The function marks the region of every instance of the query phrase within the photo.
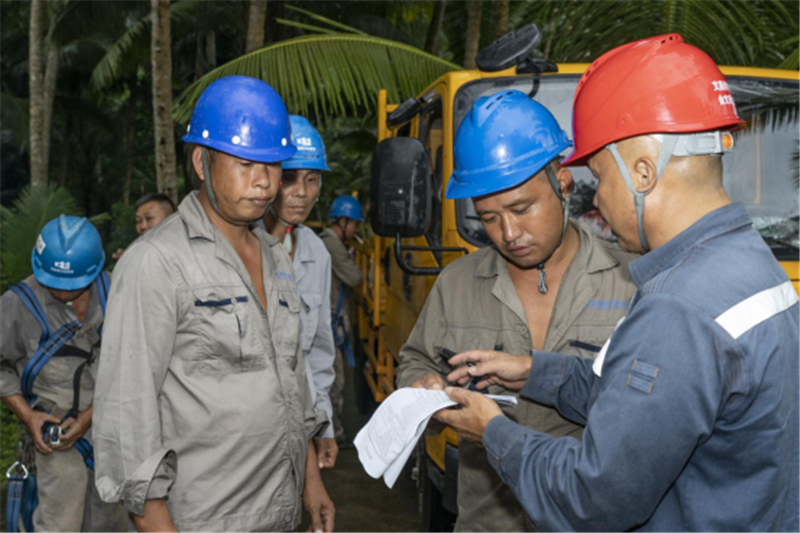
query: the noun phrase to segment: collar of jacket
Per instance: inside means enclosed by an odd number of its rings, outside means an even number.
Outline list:
[[[199,201],[197,191],[193,191],[184,198],[178,208],[179,215],[184,222],[190,239],[201,238],[214,242],[216,241],[216,234],[219,231],[210,219]],[[255,222],[250,225],[251,230],[258,231],[262,234],[264,239],[270,247],[276,245],[279,241],[274,237],[260,227]]]
[[[310,239],[314,236],[313,232],[314,231],[301,224],[297,224],[295,231],[295,244],[296,248],[295,253],[295,260],[302,263],[311,262],[316,262],[316,258],[313,252],[313,247],[310,243]],[[309,235],[310,232],[313,235]]]
[[[586,273],[591,274],[607,270],[616,267],[619,263],[598,240],[596,236],[587,228],[582,223],[569,222],[577,231],[580,239],[579,247],[573,260],[576,264],[585,265]],[[494,253],[487,254],[477,266],[474,273],[475,277],[488,278],[497,277],[502,272],[508,272],[507,261],[503,255],[493,246]]]
[[[746,227],[751,226],[752,222],[744,206],[740,203],[732,203],[710,212],[665,244],[633,261],[629,265],[629,271],[633,281],[638,289],[661,272],[686,256],[693,248],[718,236]]]

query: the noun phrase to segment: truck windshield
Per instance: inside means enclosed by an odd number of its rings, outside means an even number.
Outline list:
[[[753,219],[754,226],[762,235],[779,259],[797,259],[800,242],[800,164],[798,110],[798,81],[732,76],[728,80],[740,115],[747,123],[746,128],[734,133],[736,144],[733,152],[723,156],[724,185],[732,200],[744,204]],[[571,135],[572,100],[580,77],[576,75],[547,75],[535,80],[530,77],[499,78],[480,80],[464,85],[456,95],[454,105],[454,130],[455,132],[476,98],[514,88],[529,94],[552,112],[562,127]],[[592,204],[596,183],[587,167],[572,168],[575,184],[571,208],[571,217],[585,221],[601,236],[614,241],[614,236]],[[490,244],[470,199],[456,202],[459,233],[469,242],[480,247]],[[569,154],[570,148],[561,155]]]

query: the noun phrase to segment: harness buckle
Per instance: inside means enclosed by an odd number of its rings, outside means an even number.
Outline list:
[[[55,424],[51,423],[46,423],[43,427],[43,440],[51,445],[56,445],[60,444],[60,435],[64,433],[60,425]]]
[[[28,470],[22,462],[17,461],[13,463],[6,473],[6,476],[9,480],[12,476],[12,473],[16,470],[18,471],[20,468],[23,474],[21,478],[26,479],[30,476]]]

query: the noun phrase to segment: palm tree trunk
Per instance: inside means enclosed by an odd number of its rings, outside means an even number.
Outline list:
[[[437,55],[437,51],[438,37],[441,32],[446,4],[446,0],[441,0],[434,3],[433,12],[429,26],[424,50],[430,54]]]
[[[44,169],[47,174],[49,167],[50,145],[54,99],[56,91],[57,80],[59,65],[59,54],[60,50],[58,46],[51,42],[49,47],[46,67],[44,79],[44,106],[43,143]]]
[[[152,65],[154,125],[155,135],[157,183],[158,191],[167,195],[177,204],[178,200],[177,195],[176,162],[173,123],[171,114],[172,106],[172,74],[169,0],[151,0],[152,23],[151,56]]]
[[[264,43],[264,33],[267,4],[267,0],[250,0],[249,5],[249,12],[247,28],[247,32],[245,54],[263,47]]]
[[[477,54],[480,40],[480,31],[482,12],[482,0],[470,0],[468,3],[468,8],[467,29],[465,45],[464,65],[466,69],[472,69],[476,68],[475,58]]]
[[[508,33],[509,17],[509,0],[496,0],[494,3],[494,7],[496,15],[496,26],[495,37],[498,38]]]
[[[213,70],[217,65],[217,55],[216,38],[216,34],[215,30],[209,30],[206,34],[206,65],[207,71]]]
[[[133,160],[134,124],[134,108],[133,95],[131,95],[125,107],[123,128],[125,157],[125,164],[123,188],[123,204],[126,206],[130,205],[130,197],[132,176],[133,164]]]
[[[59,186],[65,186],[67,178],[71,154],[69,129],[70,125],[69,116],[66,117],[61,142],[61,156],[58,174],[58,182]]]
[[[32,187],[47,184],[46,160],[43,134],[45,115],[43,57],[44,17],[44,0],[31,0],[31,13],[29,29],[29,68],[30,156],[30,174]]]

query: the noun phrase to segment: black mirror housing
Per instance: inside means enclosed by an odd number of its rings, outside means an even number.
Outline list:
[[[429,155],[423,144],[417,139],[405,137],[383,139],[378,145],[373,157],[370,193],[371,210],[370,221],[375,234],[386,237],[418,237],[424,235],[430,227],[432,207],[431,179]]]

